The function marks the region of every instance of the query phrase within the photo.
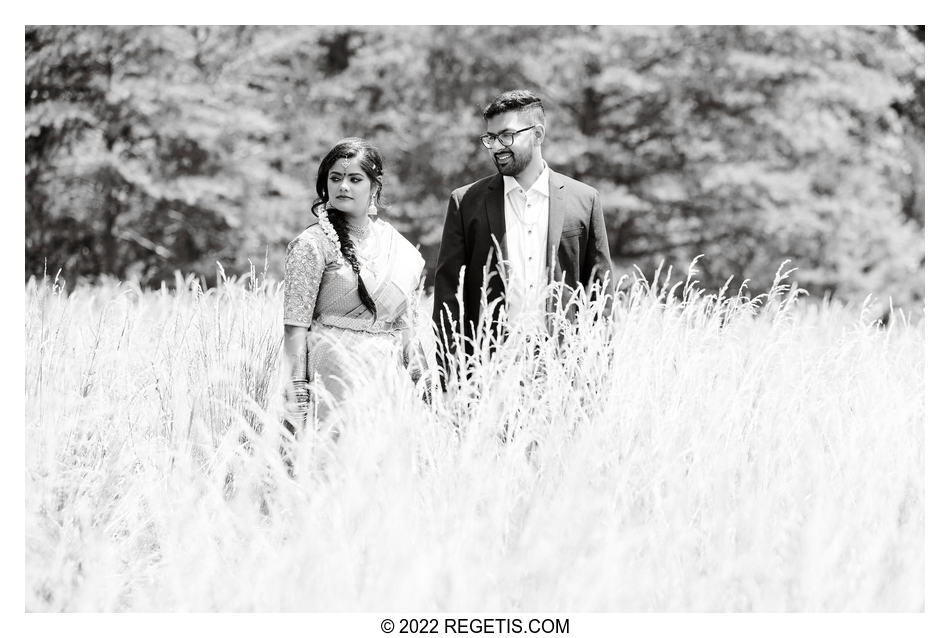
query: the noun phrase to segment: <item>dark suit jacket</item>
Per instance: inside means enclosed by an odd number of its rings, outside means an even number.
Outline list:
[[[453,353],[455,345],[443,330],[443,323],[451,331],[452,322],[459,323],[462,310],[464,334],[470,338],[481,317],[482,287],[486,283],[486,301],[496,314],[501,305],[505,285],[498,271],[498,249],[507,259],[504,179],[499,173],[455,190],[449,199],[435,275],[433,315],[441,349]],[[611,268],[605,223],[599,194],[594,188],[551,170],[549,186],[549,220],[547,232],[546,266],[551,277],[572,287],[587,286],[604,278]],[[460,269],[464,266],[461,309],[457,297]],[[495,315],[490,327],[496,328]]]

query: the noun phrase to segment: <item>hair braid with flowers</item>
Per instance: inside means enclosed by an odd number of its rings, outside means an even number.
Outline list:
[[[338,159],[357,157],[360,166],[377,188],[376,197],[377,202],[381,201],[382,181],[382,161],[378,150],[360,138],[345,138],[337,143],[322,160],[318,169],[316,180],[317,201],[312,205],[311,212],[320,220],[323,212],[331,225],[336,237],[329,237],[339,245],[342,256],[350,265],[357,277],[357,290],[360,300],[372,314],[375,322],[377,318],[377,307],[366,287],[360,272],[361,268],[357,256],[354,242],[350,236],[344,213],[332,208],[325,208],[329,199],[327,185],[329,170]],[[324,232],[330,236],[329,229],[324,227]]]
[[[339,239],[340,249],[343,256],[349,263],[352,269],[357,276],[357,292],[361,301],[373,315],[375,321],[377,317],[377,310],[376,305],[366,287],[360,272],[361,268],[357,256],[355,246],[349,234],[345,216],[342,212],[334,209],[327,209],[327,217],[335,230]]]

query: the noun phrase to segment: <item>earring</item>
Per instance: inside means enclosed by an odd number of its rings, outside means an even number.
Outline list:
[[[378,210],[375,203],[375,197],[374,199],[369,206],[367,210],[367,214],[370,216],[377,216],[378,214]]]

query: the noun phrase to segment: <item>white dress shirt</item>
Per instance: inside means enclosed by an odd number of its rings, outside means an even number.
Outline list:
[[[506,293],[508,316],[513,321],[543,322],[544,294],[547,283],[545,264],[545,255],[549,214],[549,188],[550,170],[545,162],[542,172],[526,192],[514,177],[504,175],[506,239],[508,258]]]

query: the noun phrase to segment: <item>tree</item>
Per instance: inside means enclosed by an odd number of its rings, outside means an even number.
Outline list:
[[[239,226],[248,171],[235,169],[235,159],[253,138],[250,133],[274,127],[268,118],[254,109],[241,108],[242,86],[229,81],[228,66],[245,39],[243,31],[200,28],[28,27],[26,33],[27,59],[26,107],[27,177],[26,255],[28,276],[40,272],[47,260],[75,276],[109,273],[122,277],[138,275],[148,284],[171,276],[175,268],[213,274],[215,261],[232,262],[233,231]]]
[[[386,216],[420,246],[433,267],[447,198],[451,190],[494,171],[476,139],[482,129],[481,108],[495,94],[514,87],[532,88],[544,98],[549,123],[545,155],[552,167],[596,185],[602,193],[613,255],[621,271],[638,267],[649,274],[661,263],[684,267],[699,253],[705,285],[718,287],[727,277],[752,278],[753,292],[766,287],[780,262],[791,258],[800,284],[815,294],[861,300],[869,291],[912,306],[923,299],[923,27],[638,27],[508,26],[182,28],[29,27],[27,36],[27,274],[38,272],[45,258],[75,274],[139,275],[152,284],[177,269],[213,274],[215,261],[237,268],[248,258],[281,261],[286,242],[309,223],[316,166],[333,141],[352,134],[373,140],[384,152]]]
[[[662,262],[684,265],[698,253],[707,255],[700,267],[711,286],[731,275],[765,285],[778,262],[788,257],[801,269],[797,277],[813,294],[836,293],[848,298],[886,291],[905,304],[923,298],[921,273],[923,254],[922,227],[901,217],[892,176],[900,173],[903,160],[896,152],[907,133],[891,104],[911,98],[911,87],[902,78],[919,70],[918,49],[895,28],[828,29],[789,27],[683,28],[659,29],[597,28],[577,33],[575,41],[563,40],[548,57],[551,71],[538,84],[569,86],[560,101],[571,128],[563,135],[553,130],[551,144],[559,149],[557,159],[572,172],[598,183],[605,195],[615,256],[649,271]]]

